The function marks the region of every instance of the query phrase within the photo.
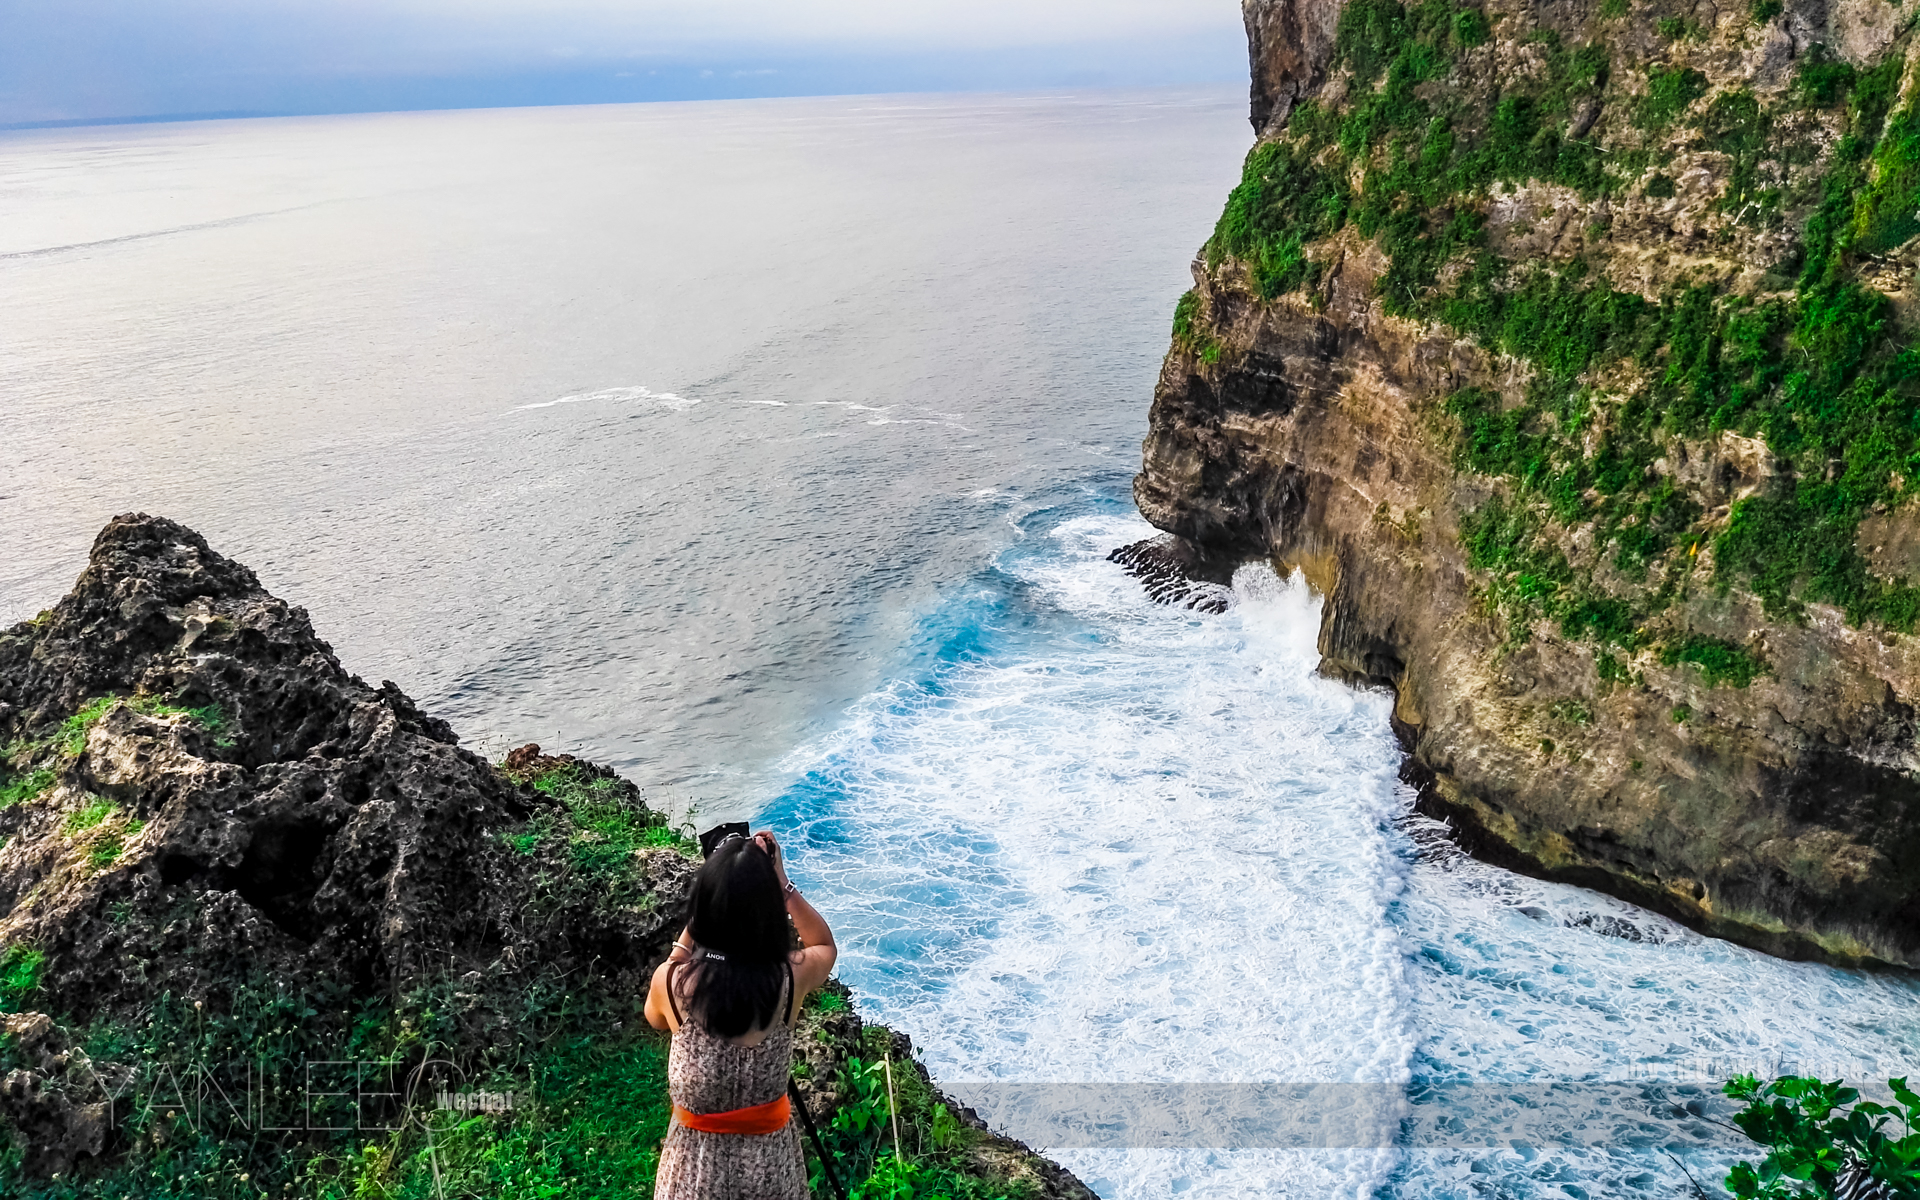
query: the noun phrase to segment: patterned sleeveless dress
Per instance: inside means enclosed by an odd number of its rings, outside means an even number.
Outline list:
[[[797,1117],[777,1132],[764,1135],[718,1134],[689,1129],[673,1119],[663,1142],[654,1192],[655,1200],[810,1200]],[[782,990],[782,1017],[764,1039],[754,1046],[741,1046],[709,1033],[698,1019],[684,1019],[690,989],[683,992],[670,969],[667,990],[680,1024],[672,1039],[668,1071],[672,1103],[693,1113],[723,1112],[768,1103],[786,1094],[792,1059],[792,1026],[783,1018],[791,1009],[791,969]]]

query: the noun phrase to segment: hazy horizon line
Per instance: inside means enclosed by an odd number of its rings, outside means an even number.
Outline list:
[[[368,116],[392,114],[538,108],[587,107],[638,104],[690,104],[869,96],[1008,95],[1084,92],[1161,91],[1246,86],[1238,81],[1198,80],[1188,82],[1056,84],[1017,87],[995,85],[913,88],[881,88],[702,97],[665,96],[607,100],[529,100],[514,102],[455,104],[427,104],[399,107],[319,107],[307,109],[210,111],[69,118],[0,123],[0,133],[148,124],[165,124],[228,120],[254,120],[330,116]]]

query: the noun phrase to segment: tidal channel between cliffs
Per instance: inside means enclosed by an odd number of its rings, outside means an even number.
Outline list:
[[[1319,599],[1257,565],[1238,572],[1227,611],[1215,616],[1150,602],[1107,552],[1149,534],[1117,478],[1007,507],[1018,539],[921,624],[916,667],[856,705],[838,729],[795,754],[801,777],[763,816],[805,835],[798,874],[844,930],[843,975],[880,1018],[911,1033],[937,1079],[1114,1200],[1174,1195],[1455,1197],[1483,1185],[1508,1196],[1671,1196],[1686,1185],[1669,1145],[1704,1179],[1746,1153],[1705,1122],[1666,1117],[1666,1106],[1711,1097],[1728,1073],[1792,1069],[1857,1078],[1899,1073],[1920,1049],[1915,986],[1900,977],[1788,962],[1713,939],[1594,892],[1524,878],[1459,856],[1412,810],[1389,720],[1391,697],[1315,677]],[[1234,1139],[1234,1149],[1148,1148],[1169,1129]],[[1347,1084],[1376,1088],[1305,1087],[1297,1105],[1219,1083]],[[1301,1107],[1325,1105],[1322,1130],[1301,1126]],[[1248,1121],[1226,1107],[1263,1105],[1272,1122]],[[1540,1149],[1488,1150],[1518,1136]],[[1301,1148],[1331,1128],[1334,1147]],[[1108,1088],[1016,1086],[1092,1081]]]

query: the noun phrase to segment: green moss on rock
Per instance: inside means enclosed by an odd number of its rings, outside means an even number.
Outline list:
[[[1865,281],[1862,264],[1920,234],[1920,108],[1906,74],[1903,40],[1864,70],[1817,51],[1804,56],[1792,87],[1765,100],[1742,83],[1721,88],[1685,62],[1617,67],[1596,26],[1583,36],[1541,30],[1519,38],[1537,68],[1510,72],[1488,87],[1469,56],[1487,22],[1480,9],[1433,1],[1351,0],[1339,16],[1332,69],[1345,85],[1301,106],[1254,149],[1208,246],[1208,263],[1244,262],[1262,300],[1316,287],[1331,238],[1348,229],[1376,243],[1388,260],[1375,285],[1386,313],[1443,325],[1532,369],[1522,402],[1472,387],[1444,402],[1457,425],[1461,468],[1506,481],[1505,500],[1463,524],[1475,566],[1511,571],[1487,586],[1499,607],[1553,617],[1610,645],[1649,640],[1706,546],[1720,586],[1751,588],[1774,616],[1796,617],[1810,601],[1837,605],[1851,622],[1911,632],[1920,618],[1920,591],[1910,579],[1875,576],[1854,546],[1859,523],[1876,507],[1900,504],[1920,485],[1920,353],[1885,294]],[[1773,265],[1779,289],[1769,292],[1675,274],[1655,299],[1620,288],[1578,252],[1572,258],[1502,257],[1486,234],[1493,199],[1501,187],[1560,185],[1587,201],[1636,189],[1656,199],[1677,193],[1669,173],[1642,174],[1676,145],[1717,154],[1724,166],[1706,209],[1741,228],[1773,228],[1799,203],[1797,256]],[[1675,442],[1704,443],[1725,431],[1760,440],[1783,465],[1767,489],[1710,513],[1660,463]],[[1595,559],[1571,564],[1556,547],[1562,531],[1592,523]],[[1592,581],[1601,559],[1637,590],[1625,597]],[[1838,126],[1830,145],[1810,140],[1809,111]],[[1579,136],[1602,109],[1622,113],[1603,135]],[[1599,379],[1629,380],[1622,394]]]

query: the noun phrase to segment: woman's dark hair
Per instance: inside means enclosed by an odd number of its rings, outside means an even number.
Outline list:
[[[723,1038],[737,1037],[774,1023],[787,973],[783,967],[791,941],[783,893],[770,856],[750,839],[732,838],[718,846],[695,876],[690,903],[690,936],[696,944],[721,956],[702,959],[691,998],[691,1006],[709,1032]]]

